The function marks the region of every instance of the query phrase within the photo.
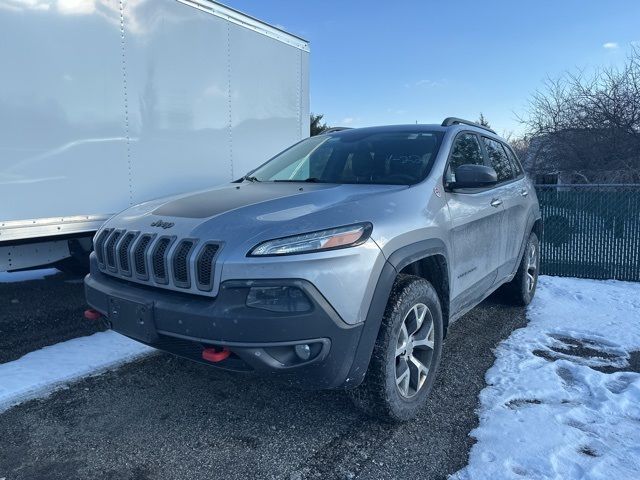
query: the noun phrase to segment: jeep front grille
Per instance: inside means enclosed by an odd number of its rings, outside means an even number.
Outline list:
[[[221,244],[213,242],[200,243],[197,239],[190,238],[178,239],[174,236],[158,236],[154,234],[112,229],[104,229],[96,238],[94,244],[99,268],[103,273],[144,284],[177,290],[188,290],[198,293],[213,291],[215,262]]]
[[[115,248],[116,244],[122,233],[122,231],[118,230],[114,230],[107,240],[105,248],[106,254],[106,262],[107,268],[114,271],[117,270]]]
[[[130,248],[131,244],[137,235],[137,232],[127,232],[123,237],[117,247],[118,255],[119,267],[121,271],[127,275],[131,275],[130,260]]]
[[[213,284],[212,272],[213,274],[213,262],[220,247],[218,244],[208,243],[202,248],[197,260],[197,278],[198,288],[205,291],[210,291]]]
[[[148,272],[146,258],[146,254],[150,243],[153,238],[153,236],[149,234],[144,234],[146,235],[142,235],[134,250],[134,264],[135,272],[137,276],[143,279],[148,279]]]
[[[100,265],[104,265],[104,248],[106,240],[112,231],[112,229],[103,229],[95,240],[94,248]]]
[[[194,241],[188,240],[183,240],[178,246],[172,260],[174,282],[178,285],[188,288],[190,283],[189,268],[189,260],[191,251],[194,245]]]
[[[158,283],[168,283],[166,263],[167,251],[173,240],[171,237],[162,237],[157,242],[152,251],[152,268],[155,279]]]

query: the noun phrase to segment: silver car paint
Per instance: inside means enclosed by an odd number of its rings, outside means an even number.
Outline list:
[[[265,184],[242,183],[225,185],[211,190],[220,199],[255,188],[270,188],[287,191],[289,195],[243,206],[205,218],[155,215],[154,210],[175,200],[188,198],[190,194],[145,203],[128,209],[105,224],[105,228],[121,228],[147,232],[151,230],[150,224],[159,219],[175,223],[167,232],[180,238],[196,238],[221,241],[224,245],[216,262],[214,288],[210,295],[216,295],[220,282],[228,280],[295,278],[305,279],[314,284],[347,323],[353,324],[364,321],[381,271],[387,259],[401,248],[427,239],[438,239],[444,246],[444,253],[450,266],[451,302],[485,277],[487,293],[499,282],[507,281],[514,272],[497,278],[499,268],[508,262],[515,266],[516,259],[509,258],[522,243],[525,235],[523,218],[540,217],[533,188],[526,197],[519,193],[529,180],[519,180],[482,192],[468,194],[444,192],[443,176],[453,138],[464,128],[455,126],[446,128],[442,145],[429,176],[422,182],[413,186],[279,183]],[[266,240],[365,221],[374,224],[370,240],[360,246],[332,251],[263,258],[246,256],[253,247]],[[496,208],[490,204],[497,196],[504,202]],[[464,127],[485,135],[487,131]],[[518,198],[508,199],[515,192]]]

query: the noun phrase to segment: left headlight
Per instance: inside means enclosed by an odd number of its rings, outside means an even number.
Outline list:
[[[360,245],[368,239],[372,230],[372,223],[362,223],[358,224],[340,227],[277,239],[267,241],[260,244],[255,247],[249,252],[248,256],[273,256],[315,252],[350,247]]]

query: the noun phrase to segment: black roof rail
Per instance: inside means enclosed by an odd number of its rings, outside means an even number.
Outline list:
[[[442,122],[441,126],[446,127],[458,124],[463,124],[472,126],[480,128],[488,131],[495,134],[497,133],[494,130],[488,127],[475,122],[470,121],[454,117],[448,117]]]
[[[352,129],[352,127],[331,127],[321,133],[322,134],[337,132],[345,130]]]

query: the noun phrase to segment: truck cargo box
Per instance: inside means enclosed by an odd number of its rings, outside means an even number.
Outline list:
[[[309,135],[308,42],[220,4],[206,0],[168,0],[140,1],[88,0],[81,2],[32,1],[11,3],[12,8],[0,8],[0,58],[3,66],[0,78],[0,272],[56,262],[88,247],[88,240],[105,219],[131,205],[153,198],[195,190],[237,179],[284,148]]]

